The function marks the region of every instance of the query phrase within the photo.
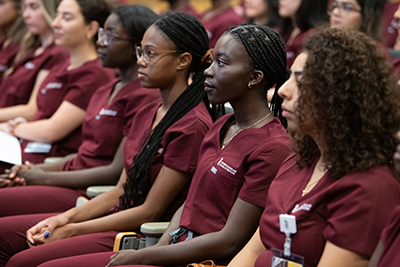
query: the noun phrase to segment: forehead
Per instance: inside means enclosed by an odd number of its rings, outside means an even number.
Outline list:
[[[292,72],[292,75],[295,72],[303,71],[304,68],[307,60],[307,54],[305,53],[301,53],[295,60],[291,68]]]
[[[146,31],[144,35],[141,43],[142,47],[149,46],[149,47],[162,48],[167,50],[170,49],[174,49],[175,47],[174,43],[159,29],[155,25],[151,25]]]
[[[355,6],[360,6],[357,1],[358,0],[336,0],[335,2],[339,3],[348,4]]]
[[[57,8],[58,12],[65,12],[77,14],[81,13],[80,10],[79,4],[74,0],[62,0]]]
[[[213,55],[216,56],[219,54],[222,54],[226,56],[231,60],[238,60],[248,62],[250,61],[250,58],[244,46],[238,38],[229,34],[224,34],[219,38],[213,51]]]
[[[118,30],[121,29],[121,30],[125,30],[120,19],[118,15],[114,13],[111,13],[106,20],[104,26],[104,28],[108,29],[110,28]]]

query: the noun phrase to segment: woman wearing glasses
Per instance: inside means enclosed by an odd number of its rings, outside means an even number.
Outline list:
[[[138,67],[136,63],[135,48],[139,44],[146,29],[158,16],[148,8],[140,6],[123,6],[115,9],[105,22],[105,28],[99,28],[98,53],[104,67],[120,69],[121,78],[115,79],[101,87],[94,93],[88,106],[82,128],[82,134],[83,140],[76,154],[69,155],[55,163],[35,165],[31,164],[13,167],[11,174],[4,174],[3,186],[20,186],[18,187],[0,189],[0,217],[15,215],[57,212],[63,212],[75,206],[77,197],[85,195],[85,191],[88,186],[106,184],[116,184],[123,167],[123,147],[134,116],[143,106],[159,98],[159,92],[155,90],[148,90],[140,86],[140,81],[137,77]],[[28,207],[22,203],[31,203]],[[34,185],[25,187],[19,185]],[[38,200],[37,196],[41,196]]]
[[[381,24],[383,16],[384,8],[385,1],[379,0],[368,1],[360,0],[337,0],[330,3],[328,9],[328,13],[330,16],[330,26],[333,28],[344,28],[352,30],[357,30],[365,33],[370,36],[376,40],[379,40],[380,36]]]
[[[184,13],[167,13],[150,27],[146,32],[141,43],[142,47],[138,49],[138,75],[142,86],[161,93],[161,99],[151,102],[135,115],[132,126],[126,140],[124,150],[124,162],[125,168],[115,189],[98,196],[82,206],[71,209],[62,214],[42,214],[7,217],[0,219],[0,228],[4,226],[0,234],[0,259],[0,265],[8,262],[8,266],[36,266],[46,261],[58,258],[97,252],[111,251],[117,231],[138,230],[143,222],[162,220],[170,220],[173,214],[184,202],[192,176],[197,166],[197,159],[201,142],[212,122],[207,106],[203,100],[206,96],[204,89],[204,69],[209,66],[208,37],[204,28],[196,18]],[[193,72],[193,82],[188,86],[188,77]],[[33,248],[28,249],[27,240]],[[114,209],[118,212],[107,215]]]
[[[32,163],[42,163],[46,157],[55,157],[64,156],[76,152],[81,142],[81,127],[90,98],[96,89],[112,78],[112,71],[103,68],[97,55],[95,43],[99,26],[103,24],[109,13],[107,5],[101,0],[62,0],[57,9],[58,14],[53,23],[53,28],[56,45],[61,46],[69,52],[69,61],[61,63],[51,70],[49,74],[36,90],[36,96],[37,110],[32,118],[18,117],[7,122],[3,130],[23,140],[21,144],[22,162],[28,161]]]

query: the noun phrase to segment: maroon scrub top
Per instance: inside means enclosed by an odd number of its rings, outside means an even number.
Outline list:
[[[212,123],[211,118],[203,101],[191,110],[169,128],[165,133],[162,141],[156,155],[154,156],[151,171],[151,184],[153,184],[162,166],[164,165],[169,168],[179,171],[194,173],[196,169],[198,156],[201,143],[208,130]],[[131,129],[128,135],[124,148],[125,166],[127,173],[134,157],[137,154],[146,138],[150,132],[153,121],[157,111],[161,104],[161,100],[157,100],[140,110],[133,120]],[[163,216],[159,221],[169,221],[177,209],[182,205],[185,200],[189,186],[189,182],[186,187],[180,192]]]
[[[52,44],[46,48],[40,55],[36,56],[34,55],[34,51],[29,52],[18,61],[12,65],[13,70],[10,74],[3,78],[3,80],[0,86],[0,107],[6,107],[28,103],[32,91],[36,80],[37,74],[42,70],[49,70],[60,63],[68,61],[68,53],[63,49]]]
[[[37,98],[38,110],[34,117],[34,121],[51,118],[63,101],[67,101],[81,109],[86,110],[90,99],[93,94],[98,88],[111,80],[113,73],[111,69],[107,69],[102,67],[99,59],[87,62],[80,67],[69,71],[66,70],[70,62],[65,62],[60,64],[54,69],[50,73],[43,82],[40,87]],[[29,141],[25,140],[21,143],[22,151],[22,156],[23,162],[28,161],[35,163],[42,163],[46,157],[56,157],[63,156],[77,152],[82,140],[81,126],[74,130],[66,137],[52,144],[51,150],[47,153],[25,153],[24,150]]]
[[[78,150],[77,157],[66,162],[63,167],[63,171],[78,170],[107,165],[111,163],[118,148],[122,138],[128,134],[133,118],[140,109],[144,106],[160,97],[159,91],[150,89],[142,88],[138,79],[129,83],[122,88],[120,90],[110,104],[109,98],[120,79],[115,79],[98,89],[91,98],[86,112],[85,119],[82,126],[82,143]]]
[[[2,40],[0,46],[1,47],[0,54],[0,83],[2,82],[4,73],[7,69],[11,67],[17,54],[20,49],[20,44],[15,43],[11,43],[4,47],[4,40]]]
[[[290,140],[285,129],[277,118],[260,128],[250,128],[240,131],[222,150],[220,143],[220,134],[226,124],[234,120],[233,113],[222,117],[214,124],[204,139],[200,150],[198,167],[193,179],[187,199],[181,217],[180,225],[200,235],[221,230],[224,226],[233,205],[238,197],[244,201],[263,208],[269,191],[269,187],[283,161],[291,152]]]
[[[336,181],[326,173],[310,192],[302,197],[302,191],[308,184],[318,159],[316,159],[310,168],[301,169],[296,165],[297,155],[292,155],[281,166],[276,179],[272,182],[264,212],[260,221],[260,234],[262,242],[267,249],[256,261],[255,267],[270,266],[271,262],[270,247],[282,249],[285,241],[285,234],[280,232],[279,219],[280,214],[296,215],[297,233],[291,235],[291,252],[305,257],[305,266],[317,266],[327,241],[341,248],[370,257],[379,241],[380,234],[394,208],[400,203],[400,190],[399,185],[392,170],[387,167],[380,166],[363,173],[353,172]]]
[[[287,67],[290,68],[294,62],[294,61],[298,55],[302,52],[303,48],[304,39],[308,37],[312,34],[315,33],[315,29],[309,29],[308,31],[302,32],[297,35],[294,39],[292,43],[290,44],[287,43],[290,37],[290,33],[283,37],[285,43],[285,47],[287,52]]]
[[[377,266],[380,267],[395,267],[399,266],[400,262],[400,255],[399,251],[400,247],[400,205],[395,208],[395,209],[390,217],[388,223],[382,232],[381,238],[384,248]]]
[[[206,21],[203,19],[207,11],[201,15],[199,19],[202,23],[207,31],[209,39],[209,47],[214,48],[217,41],[224,32],[231,26],[235,26],[243,23],[243,18],[236,13],[232,7],[229,8],[218,14]]]
[[[385,46],[389,48],[393,48],[394,44],[395,44],[398,33],[398,23],[394,18],[394,14],[397,10],[399,6],[399,3],[392,3],[386,2],[385,5],[384,14],[382,24],[382,33],[383,37],[382,42]]]

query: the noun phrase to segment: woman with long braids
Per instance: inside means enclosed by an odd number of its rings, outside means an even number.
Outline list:
[[[52,217],[48,214],[30,215],[21,216],[11,227],[7,220],[12,217],[3,218],[0,223],[4,227],[1,231],[0,240],[0,264],[11,266],[35,266],[52,259],[97,252],[111,251],[117,231],[139,230],[141,224],[149,221],[170,220],[172,214],[183,204],[191,178],[196,168],[199,149],[202,140],[212,122],[209,112],[203,100],[206,95],[203,89],[204,79],[203,72],[207,65],[208,38],[204,28],[196,18],[191,15],[180,13],[165,15],[148,28],[137,51],[139,69],[138,76],[144,88],[159,88],[161,99],[151,103],[138,112],[132,122],[132,127],[125,143],[125,168],[115,189],[98,196],[82,206],[68,210],[64,213]],[[121,199],[116,212],[106,216]],[[188,77],[193,72],[193,82],[188,87]],[[28,249],[27,240],[32,248]]]
[[[280,168],[276,178],[272,183],[264,212],[260,221],[260,228],[246,246],[228,266],[233,267],[259,267],[278,266],[366,267],[379,239],[380,234],[393,209],[400,203],[400,187],[395,175],[392,157],[398,143],[395,135],[400,126],[400,116],[399,91],[391,68],[374,40],[361,32],[337,29],[327,29],[310,38],[304,47],[306,51],[298,56],[292,67],[292,77],[279,89],[278,94],[284,99],[282,105],[289,129],[295,132],[294,141],[296,153],[287,158]],[[282,258],[297,262],[301,256],[304,261],[302,265],[284,263]]]
[[[282,123],[280,99],[276,94],[270,111],[265,92],[276,83],[278,89],[286,80],[290,73],[286,66],[286,54],[282,38],[273,30],[265,26],[251,25],[242,25],[228,29],[218,41],[213,52],[213,63],[204,73],[206,77],[205,90],[211,103],[218,104],[229,102],[236,113],[224,116],[215,123],[205,137],[200,150],[198,166],[192,182],[186,202],[175,214],[168,228],[157,245],[136,251],[124,250],[114,254],[110,263],[111,252],[79,256],[47,262],[42,266],[105,266],[109,261],[109,266],[137,264],[180,266],[210,258],[219,263],[227,262],[244,246],[256,229],[267,197],[269,185],[274,178],[280,165],[290,152],[290,142]]]

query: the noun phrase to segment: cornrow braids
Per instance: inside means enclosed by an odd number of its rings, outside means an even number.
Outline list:
[[[277,32],[269,27],[262,25],[248,25],[242,24],[242,25],[230,27],[224,34],[228,34],[235,37],[241,41],[250,57],[252,60],[254,69],[260,70],[264,73],[265,85],[263,92],[264,96],[270,88],[276,85],[274,94],[270,106],[274,116],[279,118],[282,124],[286,127],[286,120],[282,115],[282,110],[281,106],[283,99],[277,94],[278,90],[289,77],[291,72],[286,66],[287,64],[287,57],[283,39]]]
[[[124,185],[125,192],[120,201],[119,209],[125,209],[143,204],[151,187],[150,180],[152,161],[163,139],[165,133],[167,129],[200,103],[203,100],[208,99],[204,90],[204,82],[205,78],[203,72],[210,65],[207,63],[201,64],[203,56],[207,53],[209,44],[207,33],[202,25],[194,16],[185,13],[169,12],[156,21],[153,25],[157,27],[176,45],[176,50],[180,53],[189,52],[192,56],[192,61],[188,72],[194,72],[192,79],[193,81],[175,101],[163,118],[147,137],[139,152],[134,158],[129,170],[127,181]],[[207,100],[205,103],[214,121],[217,117],[213,115]]]

